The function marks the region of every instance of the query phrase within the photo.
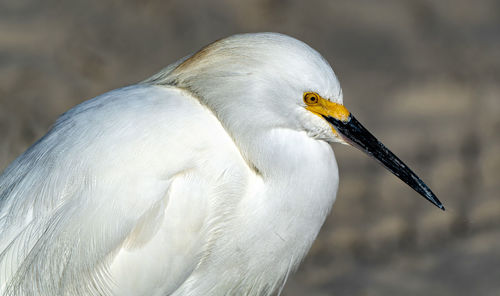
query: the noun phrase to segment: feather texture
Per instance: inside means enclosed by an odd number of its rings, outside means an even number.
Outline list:
[[[309,249],[334,201],[338,183],[338,171],[332,149],[325,139],[334,139],[329,125],[303,108],[302,93],[311,89],[340,103],[342,99],[340,88],[331,68],[318,53],[299,41],[283,35],[268,33],[241,35],[222,40],[176,63],[142,83],[109,92],[79,105],[62,115],[49,132],[9,166],[0,178],[0,295],[268,295],[279,292],[291,271],[295,269]]]

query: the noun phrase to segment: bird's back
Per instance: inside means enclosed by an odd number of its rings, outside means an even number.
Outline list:
[[[231,139],[212,113],[186,92],[175,88],[144,85],[139,85],[116,90],[83,103],[64,114],[49,132],[9,166],[0,178],[0,295],[105,295],[115,293],[121,295],[163,295],[173,291],[187,279],[209,250],[211,241],[218,235],[216,225],[222,225],[231,208],[244,193],[250,172]]]

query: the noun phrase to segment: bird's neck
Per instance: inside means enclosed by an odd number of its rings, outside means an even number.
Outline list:
[[[252,162],[259,172],[262,179],[262,190],[249,197],[243,206],[244,212],[255,216],[247,217],[250,221],[254,221],[255,233],[259,233],[260,237],[255,243],[270,247],[263,249],[276,251],[276,256],[291,257],[299,261],[306,254],[319,231],[335,199],[338,186],[338,170],[332,148],[326,142],[312,139],[303,132],[286,129],[275,129],[265,133],[255,135],[246,143],[248,160]]]
[[[330,145],[326,142],[314,139],[309,136],[304,132],[281,128],[275,128],[261,133],[257,132],[251,134],[245,138],[244,143],[240,145],[245,157],[250,165],[254,167],[259,174],[266,180],[273,184],[292,183],[287,185],[294,187],[297,186],[311,189],[322,186],[324,190],[332,189],[326,184],[330,184],[337,189],[338,177],[337,165],[333,151]]]

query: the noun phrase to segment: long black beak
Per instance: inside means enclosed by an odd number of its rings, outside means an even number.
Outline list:
[[[349,117],[345,122],[330,116],[323,116],[325,119],[334,126],[336,130],[340,133],[347,142],[363,151],[376,159],[390,171],[400,179],[407,184],[426,199],[444,211],[444,207],[435,195],[425,183],[405,164],[379,141],[367,130],[350,114]]]

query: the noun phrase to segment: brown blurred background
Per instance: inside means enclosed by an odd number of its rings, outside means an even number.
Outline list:
[[[72,1],[0,0],[0,171],[46,131],[58,115],[78,103],[109,90],[143,80],[168,64],[216,39],[240,32],[273,31],[285,33],[305,41],[324,55],[333,66],[343,86],[345,104],[373,133],[414,169],[435,192],[448,209],[442,213],[365,155],[349,147],[335,146],[341,174],[340,190],[334,209],[309,255],[285,288],[284,295],[500,295],[500,180],[500,1],[482,0],[403,1],[399,0],[320,1],[277,0],[232,1],[228,0],[120,1],[80,0]]]

